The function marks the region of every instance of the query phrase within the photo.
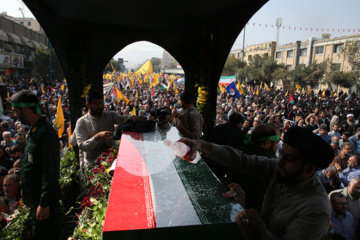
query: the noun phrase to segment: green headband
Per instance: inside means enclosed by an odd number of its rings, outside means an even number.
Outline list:
[[[280,135],[272,135],[274,136],[265,137],[254,139],[252,140],[260,141],[264,141],[269,140],[273,142],[281,140],[280,139]],[[246,144],[247,144],[251,142],[251,136],[250,134],[246,134],[246,137],[244,141],[242,141]]]
[[[13,102],[11,103],[13,107],[19,108],[28,107],[36,107],[36,113],[41,113],[40,108],[40,102],[33,103],[17,102]]]

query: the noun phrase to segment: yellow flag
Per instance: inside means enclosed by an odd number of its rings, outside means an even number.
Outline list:
[[[285,95],[286,96],[288,96],[288,89]]]
[[[237,85],[237,89],[241,95],[244,94],[243,89],[240,83],[240,81],[238,81]]]
[[[31,78],[30,83],[34,82],[33,81],[33,78]]]
[[[139,97],[138,91],[136,91],[136,96],[134,97],[138,99]]]
[[[322,97],[326,96],[325,95],[325,90],[323,90],[322,93]]]
[[[130,101],[122,94],[122,93],[118,88],[114,86],[115,90],[116,90],[117,102],[119,102],[121,100],[125,101],[127,105]]]
[[[114,76],[117,82],[119,81],[118,77],[116,73],[116,71],[113,66],[112,63],[110,63],[113,70]]]
[[[256,95],[259,95],[259,88],[257,88],[256,93]]]
[[[270,89],[266,83],[264,83],[264,88],[268,91],[270,91]]]
[[[58,103],[57,108],[57,110],[54,123],[56,129],[58,133],[59,138],[61,138],[64,131],[64,127],[65,123],[64,122],[64,118],[63,111],[61,103],[61,96],[60,94]]]
[[[160,75],[159,74],[155,74],[153,75],[154,79],[153,82],[153,86],[155,86],[159,84],[160,82],[159,81]]]
[[[41,84],[41,90],[43,94],[44,91],[43,84]]]
[[[153,73],[152,64],[150,60],[147,61],[147,62],[143,64],[143,65],[136,73],[146,74],[147,73]]]
[[[311,92],[311,87],[309,85],[307,93],[310,94]]]
[[[167,88],[167,90],[168,92],[171,85],[172,81],[170,80],[169,80]]]
[[[337,92],[335,90],[333,94],[334,97],[337,96]]]
[[[65,77],[64,79],[64,83],[66,83],[67,82]]]
[[[136,116],[136,108],[134,106],[132,110],[131,116]]]
[[[297,84],[295,85],[296,89],[300,89],[301,87],[301,86]]]
[[[251,86],[249,84],[248,88],[248,92],[251,92]]]
[[[176,94],[178,94],[178,91],[176,87],[176,81],[173,81],[173,86]]]
[[[68,136],[68,145],[71,149],[73,147],[70,143],[70,139],[72,134],[71,129],[71,122],[69,122],[69,125],[67,130]]]
[[[133,76],[129,76],[130,80],[131,80],[131,84],[130,87],[133,86],[134,86],[134,81]]]
[[[61,85],[61,90],[64,91],[64,84]]]
[[[1,75],[0,76],[0,82],[3,82]]]
[[[225,88],[221,85],[219,85],[220,92],[223,93],[224,93]]]

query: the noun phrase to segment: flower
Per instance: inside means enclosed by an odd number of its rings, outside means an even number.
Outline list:
[[[93,171],[92,172],[95,174],[101,171],[100,170],[99,168],[95,168],[91,170]]]

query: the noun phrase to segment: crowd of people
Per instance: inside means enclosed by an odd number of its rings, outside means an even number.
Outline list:
[[[274,209],[267,201],[274,200],[274,196],[269,196],[269,188],[276,192],[280,191],[277,184],[270,184],[272,177],[264,169],[270,172],[283,161],[293,163],[291,157],[292,150],[312,164],[307,173],[300,176],[315,176],[322,185],[322,190],[316,185],[308,184],[304,186],[328,193],[329,199],[310,191],[322,205],[316,214],[327,216],[330,224],[324,233],[329,229],[329,234],[334,234],[349,239],[359,239],[360,196],[360,99],[357,95],[340,92],[335,94],[330,91],[322,93],[294,91],[290,93],[286,90],[278,89],[250,91],[246,88],[241,96],[235,98],[229,93],[218,93],[217,100],[215,126],[207,138],[215,145],[207,146],[187,140],[189,145],[202,150],[210,156],[205,161],[222,182],[229,184],[231,191],[225,195],[240,201],[244,207],[258,212],[270,231],[277,236],[302,236],[297,231],[291,232],[293,226],[282,223],[283,230],[273,224],[272,219],[262,214]],[[60,150],[69,143],[79,146],[81,167],[92,165],[104,147],[113,145],[117,126],[121,127],[131,122],[153,121],[160,127],[176,127],[182,135],[188,139],[199,140],[202,134],[202,120],[191,95],[185,91],[183,84],[167,84],[169,80],[163,77],[164,85],[169,85],[167,90],[157,86],[149,87],[150,83],[138,80],[118,82],[104,89],[103,95],[96,93],[90,89],[87,95],[82,117],[77,120],[76,126],[69,141],[67,128],[70,122],[69,95],[65,81],[46,82],[40,79],[25,79],[3,80],[7,87],[7,97],[2,99],[3,113],[1,119],[0,138],[1,142],[0,151],[0,200],[1,224],[5,226],[14,212],[16,204],[22,196],[20,182],[22,160],[29,131],[32,127],[20,121],[11,104],[11,96],[23,89],[30,90],[40,101],[40,112],[51,125],[54,121],[60,95],[66,128],[59,142]],[[250,156],[255,155],[253,162],[262,157],[272,160],[277,164],[263,168],[261,175],[255,176],[231,164],[218,163],[214,156],[220,157],[217,145],[227,145],[241,152],[226,152],[229,159],[236,158],[242,159],[242,153]],[[321,152],[299,153],[304,150],[309,151],[309,146],[299,147],[302,141],[312,143]],[[291,171],[284,166],[279,170],[284,184],[290,180],[285,176]],[[247,218],[256,220],[257,214],[245,211],[237,220]],[[316,239],[322,231],[311,229],[311,217],[305,220],[308,228],[313,230]],[[286,221],[294,221],[293,210],[284,213]],[[299,222],[296,226],[299,232],[305,230]],[[332,206],[332,213],[327,215],[327,206]],[[240,226],[246,233],[246,226],[241,222]],[[118,95],[115,87],[121,92],[122,96]],[[324,144],[317,142],[318,138],[323,140]],[[108,85],[108,80],[104,80],[104,85]],[[288,98],[291,93],[293,102]],[[277,218],[283,218],[279,212]],[[246,197],[240,196],[245,191]],[[312,135],[319,135],[316,139]]]

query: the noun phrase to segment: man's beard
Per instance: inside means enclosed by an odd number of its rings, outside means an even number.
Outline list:
[[[103,109],[100,110],[92,111],[91,110],[91,114],[97,116],[101,116],[103,112]]]

